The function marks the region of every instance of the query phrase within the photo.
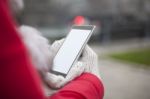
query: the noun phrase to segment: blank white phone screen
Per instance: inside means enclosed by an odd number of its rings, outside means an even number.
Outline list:
[[[72,29],[66,39],[61,47],[58,52],[54,59],[53,64],[52,70],[62,73],[67,74],[70,69],[71,65],[72,66],[82,47],[86,41],[91,32],[91,30],[84,30],[76,29]]]

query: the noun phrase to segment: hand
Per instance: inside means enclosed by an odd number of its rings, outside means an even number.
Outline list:
[[[47,72],[47,74],[45,76],[45,80],[50,87],[55,89],[60,88],[70,81],[79,76],[84,72],[84,66],[82,66],[82,62],[80,62],[78,61],[71,69],[65,78],[64,77],[60,75],[56,75],[49,72]],[[53,56],[54,58],[56,54],[63,43],[64,41],[64,39],[56,41],[52,44],[51,49],[52,54],[53,52]]]
[[[98,66],[97,63],[98,65],[97,61],[98,59],[96,53],[88,46],[86,46],[83,52],[83,54],[79,61],[73,66],[67,75],[65,79],[63,76],[53,74],[49,72],[48,71],[45,77],[45,80],[50,87],[55,88],[60,88],[66,84],[70,81],[79,76],[84,72],[87,72],[92,73],[97,76],[100,77],[97,70],[98,70],[97,67]],[[56,41],[52,44],[51,49],[53,54],[53,58],[54,57],[64,41],[64,39],[61,40],[57,41]]]
[[[96,53],[87,45],[84,50],[83,53],[83,57],[82,55],[81,61],[85,68],[85,71],[84,72],[92,73],[93,74],[99,78],[100,80],[101,78],[99,73],[98,62],[98,57]]]

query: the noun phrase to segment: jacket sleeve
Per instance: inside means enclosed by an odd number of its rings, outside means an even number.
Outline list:
[[[26,50],[17,33],[15,29],[14,22],[12,22],[9,11],[7,7],[7,0],[0,0],[0,99],[41,99],[45,99],[42,87],[41,86],[41,82],[38,74],[32,65],[27,55]]]
[[[104,88],[102,83],[97,77],[92,74],[88,73],[84,73],[84,74],[74,80],[67,85],[63,88],[57,93],[52,96],[51,99],[103,99],[104,93]]]

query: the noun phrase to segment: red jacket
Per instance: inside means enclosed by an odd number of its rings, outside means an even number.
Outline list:
[[[45,99],[46,97],[43,92],[42,87],[41,81],[37,72],[32,64],[29,59],[26,53],[26,49],[23,44],[16,32],[14,25],[6,4],[6,0],[0,0],[0,99]],[[71,82],[63,88],[58,92],[52,96],[46,98],[55,99],[101,99],[103,98],[104,90],[102,83],[98,78],[91,74],[87,73],[85,73]]]

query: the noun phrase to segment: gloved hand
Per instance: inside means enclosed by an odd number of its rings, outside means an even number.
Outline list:
[[[100,80],[101,78],[99,73],[98,62],[98,57],[96,53],[87,45],[84,50],[83,53],[83,57],[81,59],[82,64],[86,67],[85,68],[84,72],[92,73],[93,74],[99,78]]]
[[[51,67],[53,59],[57,52],[61,46],[64,40],[60,40],[53,43],[52,46],[49,45],[48,40],[41,35],[39,31],[34,28],[33,28],[29,26],[22,26],[19,31],[21,37],[22,37],[23,41],[27,47],[27,49],[29,53],[31,56],[32,60],[40,74],[42,73],[44,78],[43,78],[47,84],[53,88],[59,88],[63,86],[67,83],[83,73],[83,72],[87,72],[95,74],[98,76],[99,75],[97,71],[97,73],[94,71],[98,70],[97,67],[97,55],[87,46],[83,52],[83,54],[79,61],[72,67],[66,78],[52,74],[48,72]],[[53,90],[49,88],[43,82],[43,84],[45,91],[46,95],[51,95],[56,91],[58,90]]]
[[[98,65],[97,61],[98,59],[96,53],[88,46],[86,46],[83,52],[83,54],[81,58],[79,60],[70,70],[65,79],[64,77],[60,75],[56,75],[49,72],[47,72],[47,74],[45,76],[45,80],[50,87],[53,88],[60,88],[66,84],[70,81],[79,76],[84,72],[88,72],[93,74],[99,77],[100,77],[97,70],[98,70],[97,65],[98,67],[97,63]],[[54,57],[64,41],[64,39],[61,40],[57,41],[56,41],[52,44],[51,49],[53,54],[53,58]]]

